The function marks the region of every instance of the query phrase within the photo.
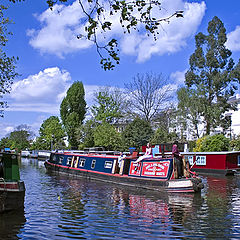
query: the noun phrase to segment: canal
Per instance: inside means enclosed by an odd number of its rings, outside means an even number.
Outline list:
[[[21,177],[25,182],[26,188],[25,207],[24,211],[11,212],[0,215],[0,239],[98,239],[240,239],[240,175],[232,176],[202,176],[205,187],[201,194],[162,194],[149,192],[132,188],[73,178],[67,176],[51,175],[45,172],[44,162],[31,159],[21,159]]]

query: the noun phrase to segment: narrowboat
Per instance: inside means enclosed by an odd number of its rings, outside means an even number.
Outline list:
[[[177,179],[176,167],[172,158],[163,158],[159,156],[155,157],[150,157],[143,160],[141,162],[135,163],[138,153],[134,152],[125,156],[121,161],[119,166],[120,155],[113,152],[87,152],[89,153],[81,152],[56,152],[51,154],[49,159],[45,161],[45,166],[48,171],[50,171],[69,174],[90,179],[104,181],[109,183],[120,184],[137,188],[144,188],[150,190],[172,192],[200,192],[203,187],[202,179],[191,172],[186,173],[184,178]]]
[[[17,154],[8,153],[4,152],[1,152],[0,155],[0,213],[7,211],[19,209],[24,209],[25,187],[24,182],[20,180],[20,175],[19,170],[18,159]]]
[[[200,173],[213,174],[232,175],[237,172],[240,172],[240,151],[232,151],[228,152],[183,152],[182,154],[187,161],[189,161],[190,165],[191,165],[193,170]]]

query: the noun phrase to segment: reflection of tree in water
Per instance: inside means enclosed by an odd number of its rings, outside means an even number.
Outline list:
[[[24,215],[24,210],[19,210],[21,211],[13,211],[5,213],[0,215],[0,239],[9,240],[15,239],[19,239],[20,238],[19,235],[21,233],[21,229],[23,228],[26,221],[26,219]]]
[[[208,186],[208,190],[206,196],[206,204],[204,207],[206,211],[205,216],[208,222],[208,226],[204,226],[203,230],[208,238],[224,237],[229,238],[232,234],[232,229],[234,225],[232,221],[232,195],[233,191],[237,186],[235,183],[236,178],[231,176],[224,176],[220,177],[208,176],[207,179]]]

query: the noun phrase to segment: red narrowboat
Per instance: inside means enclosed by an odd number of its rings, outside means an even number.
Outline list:
[[[205,173],[214,173],[227,175],[229,174],[233,174],[238,171],[240,172],[240,151],[234,151],[230,152],[182,152],[183,157],[184,155],[185,160],[188,160],[193,170],[198,172]]]

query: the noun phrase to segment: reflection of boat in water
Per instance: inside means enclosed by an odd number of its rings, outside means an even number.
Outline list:
[[[0,153],[0,213],[6,211],[18,209],[24,207],[25,187],[24,182],[20,180],[19,168],[18,163],[17,155],[16,154],[6,153],[2,152],[4,153]]]
[[[0,219],[0,239],[20,239],[19,234],[21,233],[21,229],[22,229],[26,221],[26,219],[24,215],[24,211],[22,209],[20,210],[4,213],[2,213]]]
[[[118,169],[118,159],[119,155],[109,154],[100,152],[92,153],[78,153],[70,152],[60,153],[56,152],[51,154],[50,158],[45,162],[46,170],[70,174],[77,176],[101,180],[106,182],[113,183],[159,191],[176,192],[199,192],[203,187],[201,180],[201,178],[194,176],[191,178],[176,179],[174,172],[174,163],[172,158],[152,157],[145,159],[138,163],[135,163],[137,156],[131,155],[125,157],[122,161],[120,169]]]

